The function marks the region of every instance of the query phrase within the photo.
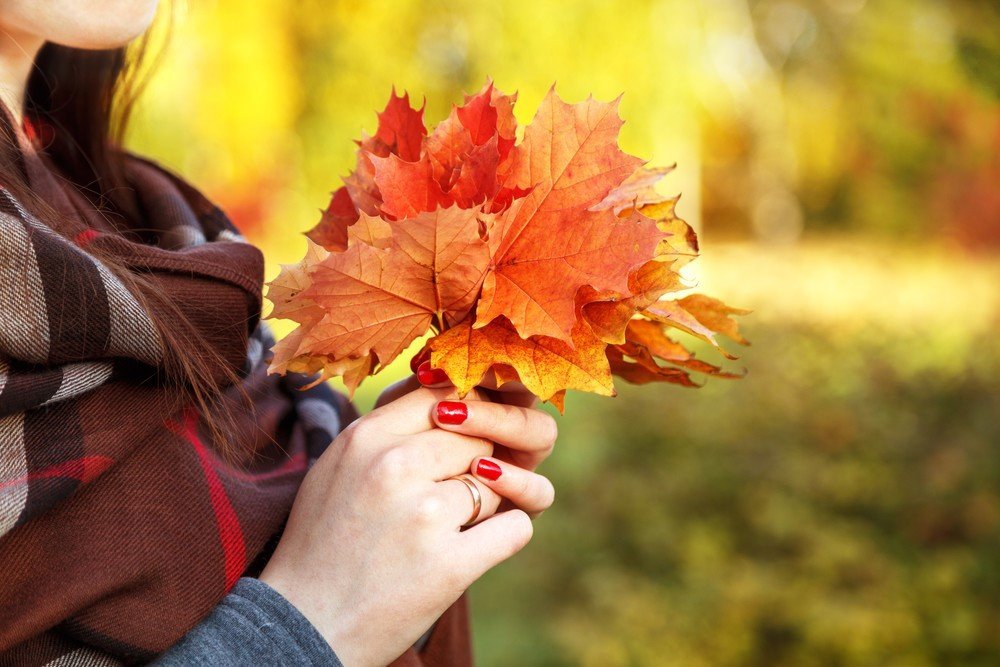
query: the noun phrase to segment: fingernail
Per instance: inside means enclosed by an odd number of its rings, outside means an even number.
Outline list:
[[[424,361],[418,367],[416,372],[418,380],[423,386],[430,386],[445,383],[450,383],[448,376],[443,370],[430,368],[430,361]]]
[[[487,459],[481,459],[477,464],[475,471],[476,475],[485,479],[492,481],[496,480],[501,476],[502,471],[499,465]]]
[[[437,418],[440,423],[452,425],[457,425],[462,423],[468,418],[468,408],[465,403],[457,401],[441,401],[436,405]]]
[[[410,359],[410,365],[411,371],[415,374],[418,372],[419,366],[430,359],[430,348],[424,348]]]

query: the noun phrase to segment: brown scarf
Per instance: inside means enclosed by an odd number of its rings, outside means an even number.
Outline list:
[[[273,548],[307,468],[355,413],[346,401],[323,384],[301,392],[309,378],[266,376],[264,356],[274,341],[259,320],[263,264],[260,251],[243,240],[222,212],[188,185],[147,161],[131,158],[127,172],[145,228],[142,240],[119,233],[78,191],[57,177],[34,151],[26,148],[23,165],[31,187],[61,214],[66,226],[55,231],[41,223],[0,186],[0,665],[109,665],[148,661],[174,643],[212,610],[240,576],[258,573]],[[164,380],[164,347],[146,309],[90,251],[98,245],[165,293],[215,346],[253,400],[254,411],[237,410],[233,439],[250,465],[230,465],[218,455],[196,408],[170,409],[177,402]],[[439,622],[420,654],[411,649],[397,665],[470,664],[470,647],[464,596]]]

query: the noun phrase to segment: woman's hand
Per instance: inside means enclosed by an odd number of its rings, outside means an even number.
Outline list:
[[[437,389],[455,389],[446,375],[442,370],[430,368],[428,351],[425,349],[411,359],[410,364],[413,375],[391,385],[384,390],[376,402],[376,407],[386,404],[422,386]],[[526,389],[520,382],[509,382],[497,388],[495,378],[489,375],[470,397],[474,399],[482,398],[489,401],[506,405],[525,408],[535,407],[538,402],[537,397]],[[526,451],[505,447],[502,442],[496,442],[496,458],[533,472],[552,452],[552,446],[542,450]],[[556,432],[555,422],[552,421],[552,443],[554,444]],[[506,509],[511,505],[506,502],[501,509]]]
[[[313,623],[347,665],[386,664],[402,653],[483,573],[520,550],[532,537],[530,517],[552,504],[552,485],[542,476],[490,457],[493,442],[534,457],[551,450],[556,430],[552,418],[542,411],[485,402],[441,402],[451,397],[447,389],[419,388],[376,410],[347,427],[305,477],[282,538],[261,579],[281,593]],[[448,479],[470,470],[470,463],[483,499],[479,522],[461,531],[473,511],[470,491],[461,480]],[[501,499],[497,492],[522,508],[495,513]],[[489,460],[503,472],[497,477],[491,466],[478,463]]]

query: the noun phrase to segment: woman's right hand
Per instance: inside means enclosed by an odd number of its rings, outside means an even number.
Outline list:
[[[557,432],[552,418],[543,411],[474,401],[467,420],[458,427],[438,428],[433,417],[439,401],[454,398],[447,389],[420,388],[370,413],[345,429],[305,477],[278,548],[260,577],[298,608],[323,635],[345,665],[384,665],[403,654],[480,575],[522,549],[532,537],[531,516],[545,510],[553,500],[552,483],[538,474],[504,463],[501,481],[477,480],[483,503],[479,521],[469,529],[459,530],[472,514],[472,496],[463,481],[448,478],[467,472],[472,461],[491,454],[493,442],[524,452],[550,451]],[[496,489],[519,508],[495,513],[501,497],[489,487]]]

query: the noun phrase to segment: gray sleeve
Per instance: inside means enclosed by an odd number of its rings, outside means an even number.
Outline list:
[[[273,665],[310,667],[319,666],[342,667],[342,663],[325,640],[308,620],[290,603],[267,584],[256,579],[246,577],[239,580],[233,589],[205,619],[151,664],[172,667],[233,667],[247,665]]]

